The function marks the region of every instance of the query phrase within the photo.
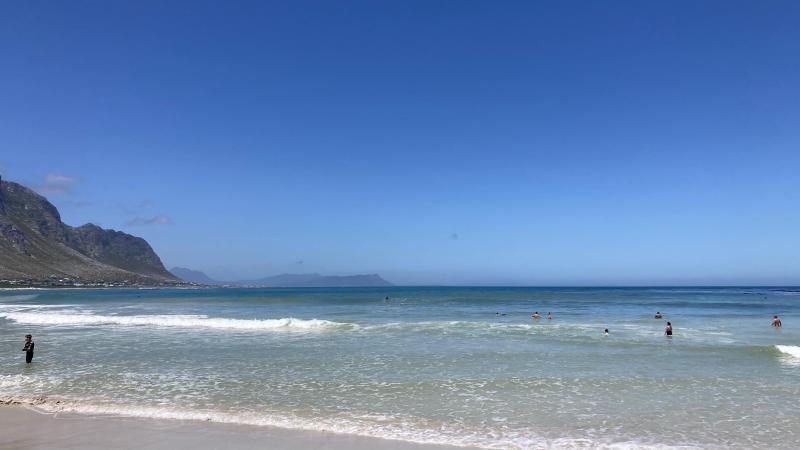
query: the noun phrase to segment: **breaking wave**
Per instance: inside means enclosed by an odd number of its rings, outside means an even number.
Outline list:
[[[186,328],[241,330],[310,331],[341,330],[353,329],[358,326],[354,324],[315,319],[282,318],[278,319],[248,319],[214,318],[203,315],[137,315],[133,316],[68,313],[8,312],[0,312],[0,316],[19,323],[35,325],[118,326],[144,326]]]
[[[243,319],[184,314],[150,315],[130,315],[96,314],[92,311],[66,310],[51,310],[55,307],[68,307],[73,305],[0,305],[0,317],[22,324],[52,326],[118,326],[123,327],[146,326],[166,328],[182,328],[245,331],[306,331],[381,333],[406,333],[436,335],[462,335],[466,337],[497,336],[535,336],[595,341],[603,338],[600,325],[574,323],[541,323],[462,321],[436,321],[369,323],[340,322],[320,319],[302,319],[290,317],[275,319]],[[730,344],[734,343],[729,333],[712,330],[684,329],[682,339],[697,343]],[[636,341],[661,335],[661,330],[651,327],[632,324],[616,328],[615,333]]]
[[[800,358],[800,346],[780,345],[775,345],[775,348],[779,351],[784,354],[789,355],[795,358]]]
[[[5,302],[22,302],[26,301],[35,300],[40,294],[22,294],[20,295],[4,295],[0,296],[0,301]]]

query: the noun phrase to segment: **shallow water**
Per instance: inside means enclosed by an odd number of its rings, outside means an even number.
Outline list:
[[[800,448],[800,319],[800,290],[768,288],[590,289],[500,288],[374,288],[365,289],[68,290],[0,292],[0,398],[47,396],[43,408],[167,418],[210,420],[344,432],[414,441],[498,448]],[[33,366],[26,368],[21,350],[25,333],[33,333],[37,348]],[[769,325],[772,315],[780,314],[785,326],[777,331]],[[670,339],[662,335],[666,320],[672,321],[676,334]],[[535,309],[544,315],[538,322],[529,317]],[[663,321],[652,318],[656,310],[664,313]],[[543,318],[549,310],[555,316],[551,322]]]

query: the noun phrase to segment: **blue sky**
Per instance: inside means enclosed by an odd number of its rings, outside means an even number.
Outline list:
[[[406,1],[388,2],[7,2],[0,22],[0,174],[37,188],[59,207],[67,224],[92,222],[147,238],[168,267],[178,265],[202,270],[219,279],[246,278],[286,272],[377,273],[396,283],[573,285],[638,284],[800,284],[800,3],[787,1],[571,2]]]

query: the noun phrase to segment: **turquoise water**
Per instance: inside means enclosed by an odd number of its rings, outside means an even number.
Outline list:
[[[800,449],[800,289],[750,288],[547,289],[539,288],[371,288],[365,289],[68,290],[0,292],[0,399],[40,400],[42,409],[178,419],[209,420],[340,432],[413,441],[493,448],[729,448]],[[37,348],[33,366],[26,367],[21,349],[25,333],[33,333]],[[777,331],[769,325],[772,315],[779,314],[785,326]],[[674,338],[663,336],[665,321],[674,323]],[[529,317],[535,309],[544,316],[537,322]],[[663,321],[652,318],[657,309],[665,315]]]

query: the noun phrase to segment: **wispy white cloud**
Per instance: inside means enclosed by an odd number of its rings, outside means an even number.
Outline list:
[[[174,223],[171,218],[165,215],[161,214],[149,218],[143,217],[136,217],[126,222],[126,225],[131,226],[142,226],[165,225],[169,225]]]
[[[119,203],[115,205],[118,208],[125,214],[131,216],[141,216],[147,214],[147,210],[151,209],[154,204],[152,200],[148,199],[144,199],[137,202],[133,202]]]
[[[35,186],[35,190],[41,194],[52,194],[61,195],[70,194],[74,187],[74,185],[80,181],[79,177],[70,176],[55,172],[51,172],[45,176],[42,182]]]

